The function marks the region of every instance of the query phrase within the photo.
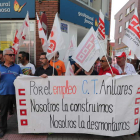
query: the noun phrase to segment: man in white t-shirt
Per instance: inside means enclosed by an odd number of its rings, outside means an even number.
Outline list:
[[[34,75],[35,71],[35,66],[33,64],[29,63],[29,53],[23,51],[19,52],[18,58],[20,63],[21,64],[17,64],[21,67],[21,69],[24,75]]]
[[[129,63],[126,62],[126,53],[124,52],[120,52],[117,54],[116,55],[117,64],[114,65],[114,67],[118,70],[121,75],[127,75],[136,74],[136,71],[133,65]]]

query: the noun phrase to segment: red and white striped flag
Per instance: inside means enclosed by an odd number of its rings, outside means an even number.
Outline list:
[[[99,25],[97,31],[97,35],[100,41],[101,40],[105,40],[105,29],[104,16],[102,12],[101,11],[100,9],[99,14]]]
[[[96,31],[98,39],[99,39],[100,43],[102,48],[100,48],[100,56],[98,57],[103,58],[101,57],[107,54],[107,43],[105,33],[105,27],[104,16],[102,12],[101,11],[100,9],[99,14],[99,25],[97,31]]]
[[[123,38],[122,42],[129,47],[130,50],[136,55],[139,60],[140,60],[140,28],[138,15],[137,10],[137,8],[135,8],[135,11],[130,23],[127,29],[126,28],[126,32]]]
[[[29,16],[28,11],[25,19],[20,29],[18,30],[16,30],[16,32],[14,40],[12,49],[13,49],[15,54],[17,54],[19,47],[20,46],[22,45],[26,38],[27,34],[29,34],[30,30],[29,29]]]
[[[48,47],[48,43],[47,38],[45,34],[41,24],[38,16],[36,12],[37,20],[38,27],[39,35],[40,40],[41,38],[42,48],[44,52],[47,52]]]

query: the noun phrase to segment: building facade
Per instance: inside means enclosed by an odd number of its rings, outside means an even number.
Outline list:
[[[115,48],[116,52],[121,52],[125,51],[127,54],[129,51],[129,50],[127,46],[123,43],[122,44],[122,39],[125,33],[126,29],[127,29],[130,22],[134,13],[134,10],[136,6],[138,10],[138,15],[140,18],[140,1],[138,0],[129,0],[118,12],[115,16]]]
[[[50,34],[54,19],[55,15],[57,12],[59,13],[61,29],[65,42],[66,49],[60,51],[60,59],[62,60],[65,53],[65,52],[69,46],[70,41],[73,35],[74,35],[78,46],[78,45],[86,34],[91,26],[93,26],[94,30],[96,31],[98,26],[99,16],[99,9],[100,11],[100,8],[105,16],[105,24],[106,36],[108,36],[109,38],[110,28],[111,3],[111,0],[1,0],[0,3],[0,50],[4,50],[4,49],[9,47],[9,45],[12,45],[14,38],[16,30],[19,29],[26,15],[27,11],[29,11],[30,23],[30,35],[26,37],[26,39],[24,42],[19,51],[26,51],[30,53],[31,58],[31,62],[35,64],[38,68],[39,64],[39,58],[40,54],[43,50],[42,51],[41,41],[39,38],[38,32],[38,28],[36,18],[36,11],[39,16],[40,19],[41,15],[42,14],[40,13],[45,12],[47,16],[47,23],[48,35]],[[17,62],[18,64],[18,59]]]

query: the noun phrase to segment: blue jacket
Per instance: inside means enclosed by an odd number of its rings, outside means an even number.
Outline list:
[[[22,74],[21,67],[20,69],[19,65],[13,64],[9,67],[7,67],[3,64],[0,64],[0,74],[1,72],[0,81],[0,95],[13,95],[15,94],[15,90],[14,83],[13,83],[17,76],[20,76],[18,75]]]

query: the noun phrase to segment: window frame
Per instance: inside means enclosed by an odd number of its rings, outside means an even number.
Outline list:
[[[121,21],[123,17],[123,14],[120,14],[119,19],[119,21]]]
[[[34,63],[36,66],[36,20],[29,20],[34,23],[34,44],[35,48],[34,46],[34,53],[33,51],[34,55]],[[0,24],[3,23],[10,23],[8,22],[13,23],[18,22],[19,23],[23,23],[24,20],[0,20]],[[13,41],[14,41],[14,40],[13,39]]]
[[[122,38],[118,38],[118,44],[120,45],[122,41]]]
[[[126,12],[125,16],[129,15],[130,11],[130,7],[129,6],[126,10]],[[128,12],[128,10],[129,10],[129,11]]]
[[[122,31],[122,26],[123,25],[119,26],[119,33],[123,32]]]
[[[130,21],[126,21],[125,24],[125,29],[127,29],[129,25]],[[128,26],[126,28],[126,23],[128,23]]]
[[[130,8],[130,12],[134,11],[135,7],[135,3],[134,3],[132,4],[131,4]],[[133,10],[132,8],[133,5]]]

